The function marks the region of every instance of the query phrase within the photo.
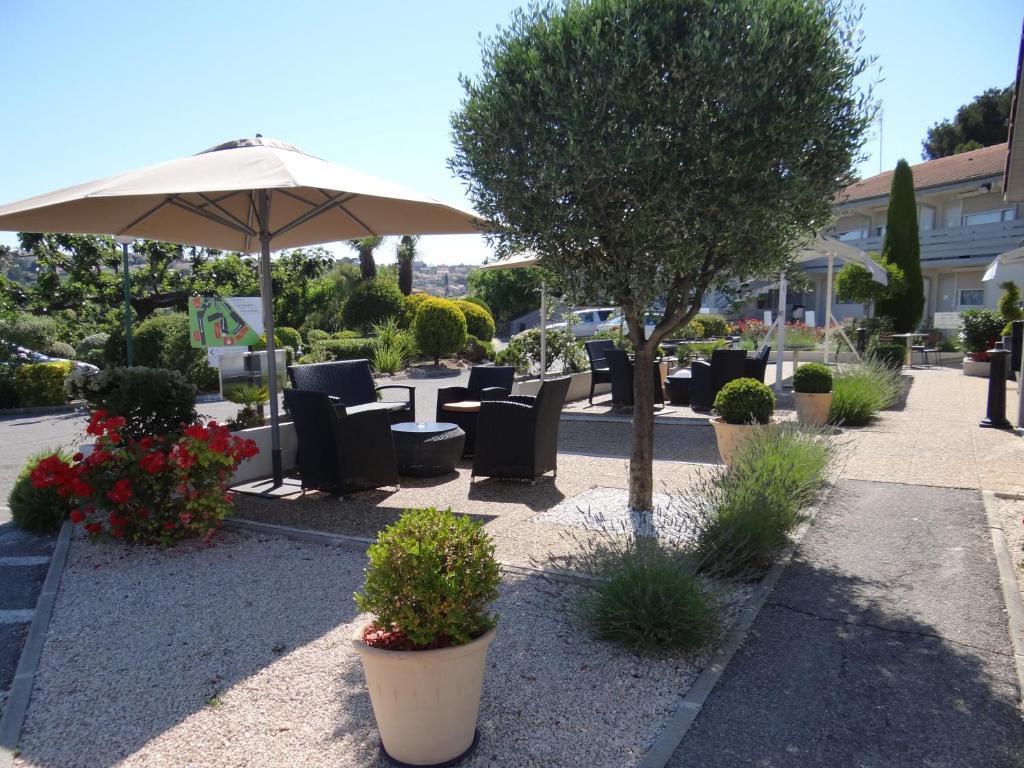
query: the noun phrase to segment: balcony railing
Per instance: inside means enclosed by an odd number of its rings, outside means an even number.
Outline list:
[[[1024,219],[988,224],[927,230],[920,233],[921,253],[921,260],[940,260],[986,256],[993,256],[1019,247],[1024,239]],[[848,240],[845,242],[866,252],[881,252],[884,236]]]

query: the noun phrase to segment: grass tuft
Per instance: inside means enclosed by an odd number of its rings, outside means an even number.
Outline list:
[[[881,410],[895,406],[906,392],[906,382],[900,372],[875,359],[868,359],[855,364],[841,367],[833,381],[833,399],[828,419],[833,423],[849,426],[862,426],[868,424]]]

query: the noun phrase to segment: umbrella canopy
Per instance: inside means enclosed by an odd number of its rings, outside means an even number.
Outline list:
[[[885,286],[888,282],[888,274],[877,262],[864,252],[848,244],[818,235],[813,241],[797,249],[796,254],[796,262],[803,263],[822,258],[830,259],[832,262],[839,261],[859,264],[870,272],[873,280]]]
[[[479,269],[484,270],[526,268],[539,266],[539,257],[532,253],[523,253],[514,255],[497,261],[488,263],[480,266]]]
[[[1024,247],[1020,247],[1013,250],[1000,254],[990,263],[985,272],[982,279],[984,281],[991,281],[999,278],[999,268],[1002,266],[1011,266],[1024,264]]]
[[[130,236],[226,250],[261,253],[261,290],[267,345],[274,486],[282,483],[270,260],[271,250],[378,235],[453,234],[480,232],[481,222],[472,212],[447,205],[404,187],[315,158],[289,144],[257,136],[253,139],[231,140],[196,155],[89,182],[0,207],[0,230]]]

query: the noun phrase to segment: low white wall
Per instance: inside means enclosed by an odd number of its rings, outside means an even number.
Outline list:
[[[569,388],[567,393],[566,400],[568,402],[584,399],[589,396],[590,391],[591,371],[572,374]],[[541,383],[539,378],[514,382],[512,393],[516,395],[536,396],[539,391]],[[599,384],[595,389],[595,395],[604,394],[610,392],[610,384]],[[559,376],[555,373],[552,377]]]
[[[255,456],[242,462],[234,474],[232,484],[238,484],[272,476],[271,443],[271,426],[262,426],[232,433],[241,437],[254,440],[260,452]],[[293,422],[284,422],[279,425],[283,472],[287,473],[297,467],[297,454],[298,442]]]

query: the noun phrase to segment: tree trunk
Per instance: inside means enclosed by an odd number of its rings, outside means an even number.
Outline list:
[[[360,250],[359,255],[361,274],[362,280],[369,280],[375,278],[377,273],[375,261],[372,251]]]
[[[413,283],[413,265],[412,260],[400,257],[398,261],[398,284],[402,293],[407,296],[411,294]]]
[[[653,365],[656,346],[648,342],[638,345],[634,337],[635,358],[634,363],[634,396],[632,446],[629,470],[629,507],[638,511],[649,511],[653,509],[653,477],[654,399],[653,394],[654,382]],[[639,338],[643,338],[643,331],[641,326]],[[637,336],[631,327],[631,337]]]

